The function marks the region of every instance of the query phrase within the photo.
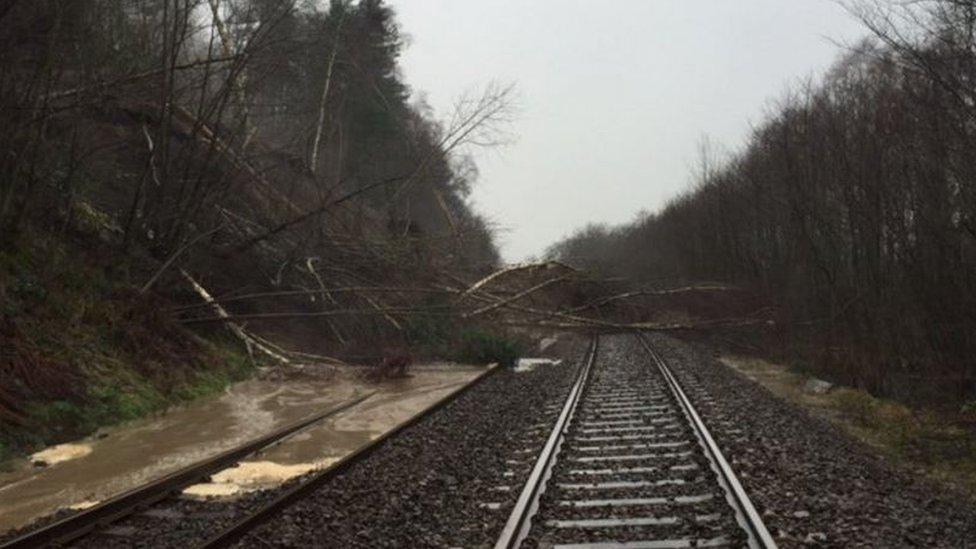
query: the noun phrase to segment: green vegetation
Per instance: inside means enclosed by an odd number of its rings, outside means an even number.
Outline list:
[[[255,365],[228,340],[210,344],[191,335],[161,313],[165,306],[158,298],[140,295],[129,285],[125,267],[101,259],[91,250],[101,244],[76,234],[69,238],[36,229],[20,239],[15,247],[0,251],[0,346],[0,415],[0,461],[42,445],[61,442],[93,432],[103,426],[143,417],[180,402],[218,392],[233,382],[248,377]]]
[[[511,336],[474,329],[462,332],[460,336],[460,346],[457,353],[457,360],[468,363],[483,364],[495,362],[504,367],[513,367],[522,354],[525,348],[524,342]]]
[[[405,326],[405,341],[419,354],[423,356],[443,355],[445,351],[458,336],[458,329],[456,321],[447,315],[429,314],[418,314],[407,319]],[[423,300],[422,306],[429,309],[443,308],[449,305],[448,298],[441,296],[431,296]]]
[[[200,5],[158,0],[92,0],[84,2],[15,2],[0,10],[0,79],[7,91],[0,103],[0,231],[0,456],[76,437],[104,425],[144,416],[181,401],[210,394],[249,374],[255,366],[221,339],[221,322],[188,286],[181,270],[212,295],[242,297],[226,307],[232,315],[250,315],[246,329],[288,347],[339,356],[417,343],[442,356],[454,356],[458,327],[441,316],[453,304],[429,300],[431,315],[407,320],[429,293],[408,291],[416,287],[442,292],[446,281],[479,280],[500,262],[488,222],[474,211],[468,198],[477,173],[464,150],[498,143],[511,114],[512,87],[495,84],[459,101],[451,120],[437,121],[424,103],[414,101],[397,63],[404,42],[392,8],[383,0],[300,2],[289,0],[241,0]],[[513,348],[489,339],[472,346],[471,356],[512,361]],[[321,289],[321,294],[294,295],[297,288]],[[179,66],[160,65],[161,59],[181,59]],[[313,316],[328,310],[343,316]]]
[[[834,392],[831,396],[841,414],[857,426],[870,434],[870,439],[902,458],[935,468],[936,472],[968,475],[976,488],[976,435],[946,418],[927,411],[913,410],[901,404],[889,400],[876,398],[862,391],[844,388]]]
[[[761,359],[725,358],[725,362],[740,370],[779,396],[798,404],[839,425],[850,434],[875,448],[892,460],[921,470],[932,477],[961,489],[976,497],[976,432],[967,423],[968,412],[964,408],[958,416],[937,413],[930,410],[914,409],[889,399],[875,397],[864,391],[841,386],[825,394],[811,394],[804,389],[809,376],[791,366],[787,367],[776,365]]]
[[[972,400],[965,403],[961,408],[960,412],[972,420],[976,420],[976,400]]]
[[[447,315],[429,314],[421,314],[410,318],[406,326],[405,338],[411,349],[413,354],[423,357],[449,357],[461,363],[480,364],[496,363],[506,367],[514,366],[528,344],[512,333],[479,326],[460,326],[455,318]],[[434,297],[424,300],[424,306],[434,310],[448,306],[448,300],[443,297]]]

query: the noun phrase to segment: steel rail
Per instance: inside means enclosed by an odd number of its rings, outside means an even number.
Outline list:
[[[726,493],[727,499],[735,512],[737,521],[749,537],[749,547],[753,549],[777,549],[776,544],[737,477],[715,441],[678,381],[659,354],[652,348],[642,333],[637,333],[638,339],[650,355],[664,378],[693,428]]]
[[[582,367],[552,430],[495,545],[495,549],[510,549],[517,548],[527,536],[531,528],[531,520],[538,508],[539,500],[545,489],[545,483],[550,478],[559,450],[588,380],[597,353],[598,337],[594,336],[589,349],[587,358]]]
[[[65,545],[87,534],[96,528],[103,527],[146,508],[211,474],[235,464],[245,457],[279,442],[320,421],[353,407],[373,395],[375,391],[350,399],[324,412],[315,414],[288,425],[269,434],[195,463],[148,483],[111,498],[93,507],[24,534],[0,545],[0,549],[34,548],[55,545]]]
[[[197,547],[201,549],[208,549],[228,547],[281,511],[307,496],[320,486],[338,476],[366,458],[383,445],[386,441],[450,404],[477,385],[491,374],[504,368],[495,366],[483,372],[463,387],[443,397],[429,408],[414,415],[408,420],[330,466],[315,473],[306,480],[288,489],[260,508],[235,523]]]

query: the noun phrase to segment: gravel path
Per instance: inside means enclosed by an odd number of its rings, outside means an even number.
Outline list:
[[[890,465],[867,446],[855,440],[836,427],[783,400],[714,359],[707,349],[655,334],[649,340],[668,362],[735,470],[780,547],[868,547],[873,548],[928,547],[957,548],[976,547],[976,507],[926,481]]]

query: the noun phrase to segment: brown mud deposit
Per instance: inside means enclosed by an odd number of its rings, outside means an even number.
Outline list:
[[[13,472],[0,474],[0,531],[24,525],[37,518],[64,508],[83,508],[323,410],[370,391],[377,393],[353,408],[298,433],[233,468],[214,474],[209,483],[188,488],[187,497],[226,496],[274,485],[317,468],[325,467],[465,385],[485,369],[481,367],[436,364],[411,367],[411,376],[374,385],[364,381],[357,368],[339,369],[327,376],[306,372],[271,375],[274,379],[255,379],[236,384],[222,395],[173,409],[164,415],[119,426],[73,444],[70,452],[51,452],[59,456],[70,454],[68,459],[39,468],[24,459]]]

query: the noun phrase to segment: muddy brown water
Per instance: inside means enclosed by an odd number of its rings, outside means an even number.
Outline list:
[[[213,475],[210,483],[192,486],[184,492],[184,497],[231,497],[242,492],[273,486],[293,477],[333,463],[473,380],[485,368],[447,364],[413,366],[410,377],[378,384],[363,383],[353,369],[342,369],[329,379],[251,380],[236,384],[225,393],[170,410],[166,414],[104,430],[101,435],[46,449],[40,457],[50,465],[42,468],[33,467],[28,459],[17,463],[13,472],[0,474],[0,532],[24,525],[35,519],[64,508],[84,508],[298,420],[369,392],[377,392],[360,404],[299,433],[234,467]]]

